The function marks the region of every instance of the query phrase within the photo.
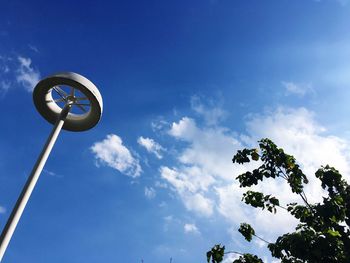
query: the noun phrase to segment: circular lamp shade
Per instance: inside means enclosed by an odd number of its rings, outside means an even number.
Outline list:
[[[55,124],[63,108],[67,103],[71,105],[71,109],[67,116],[63,126],[63,129],[71,131],[82,131],[90,129],[98,123],[101,117],[103,109],[103,103],[101,95],[96,86],[86,78],[76,73],[70,72],[65,72],[52,75],[40,81],[35,87],[33,93],[33,99],[36,108],[43,117],[50,123]]]

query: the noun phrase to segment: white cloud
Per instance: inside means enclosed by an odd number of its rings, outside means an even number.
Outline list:
[[[200,215],[207,217],[213,215],[214,207],[214,203],[210,198],[206,197],[201,193],[189,194],[191,193],[183,193],[183,194],[182,198],[186,208],[190,211],[192,211]]]
[[[10,56],[0,56],[0,92],[3,95],[11,88],[19,85],[25,88],[28,92],[31,92],[40,79],[40,72],[32,66],[32,60],[29,58],[21,56],[14,58]]]
[[[254,238],[254,243],[260,248],[262,248],[267,246],[267,243],[262,240],[258,238]],[[266,262],[266,261],[267,260],[263,261]],[[263,236],[262,238],[264,238]]]
[[[154,188],[150,187],[145,187],[144,190],[145,195],[148,199],[152,199],[155,198],[156,194],[156,192]]]
[[[5,93],[9,90],[10,86],[10,83],[8,81],[4,80],[0,81],[0,94],[7,94]]]
[[[187,223],[184,226],[184,231],[185,233],[189,233],[200,234],[200,232],[195,224],[191,224]]]
[[[239,255],[234,253],[230,253],[230,254],[225,255],[225,257],[223,261],[223,263],[231,263],[235,260],[239,258]]]
[[[7,57],[3,56],[0,55],[0,73],[2,76],[3,78],[3,75],[9,73],[10,70],[9,65],[11,64],[12,58]]]
[[[253,116],[247,123],[247,128],[251,136],[255,141],[259,138],[267,137],[271,139],[288,153],[294,155],[296,159],[309,179],[309,184],[306,185],[305,190],[309,202],[321,202],[325,192],[321,189],[319,180],[314,175],[317,169],[324,165],[328,164],[337,168],[349,182],[349,155],[350,151],[349,142],[343,140],[338,137],[326,134],[326,129],[317,123],[313,113],[304,108],[293,109],[283,108],[279,108],[273,112],[267,112],[263,114]],[[291,231],[298,222],[285,211],[281,210],[271,219],[271,215],[267,212],[257,210],[253,212],[255,225],[265,226],[258,230],[272,240],[279,234]],[[256,189],[267,194],[271,194],[279,198],[282,205],[292,202],[301,201],[297,194],[290,194],[289,186],[284,182],[273,180],[264,180]],[[265,229],[269,229],[268,233]],[[275,226],[278,226],[278,230]]]
[[[194,211],[202,215],[207,216],[212,215],[213,211],[213,204],[211,200],[206,197],[202,194],[203,191],[207,191],[209,185],[213,183],[213,179],[211,176],[207,176],[203,175],[201,171],[196,167],[183,167],[180,171],[163,166],[160,169],[161,176],[166,182],[170,184],[173,190],[179,194],[179,196],[184,203],[186,208],[190,211]]]
[[[285,94],[288,95],[294,94],[299,96],[302,97],[306,95],[308,93],[314,93],[314,90],[311,84],[305,84],[290,82],[282,81],[282,84],[285,89]]]
[[[232,172],[234,171],[234,167],[239,171],[244,171],[244,168],[232,165],[231,161],[232,155],[236,149],[242,148],[242,144],[229,133],[227,129],[218,126],[202,128],[198,127],[194,119],[187,117],[183,117],[180,121],[173,123],[168,133],[170,135],[176,139],[184,141],[189,144],[181,150],[177,156],[178,166],[171,168],[162,166],[160,170],[162,178],[168,182],[174,191],[178,193],[186,208],[199,214],[205,216],[211,216],[214,212],[216,204],[216,200],[214,196],[215,191],[211,188],[214,186],[219,186],[229,181],[233,180]]]
[[[335,136],[327,135],[325,128],[318,124],[315,120],[314,114],[304,108],[294,109],[290,109],[281,107],[272,112],[268,112],[250,117],[246,124],[250,139],[250,141],[255,141],[265,137],[272,139],[278,146],[283,148],[286,152],[295,156],[297,161],[301,164],[303,170],[307,175],[310,181],[305,190],[310,202],[317,202],[322,201],[323,191],[320,186],[319,180],[315,178],[314,174],[321,165],[329,164],[337,168],[349,182],[349,155],[350,151],[349,143]],[[219,198],[217,204],[219,212],[233,224],[243,221],[247,221],[256,227],[257,232],[265,236],[272,242],[277,235],[293,230],[298,222],[283,209],[278,209],[278,213],[273,215],[266,211],[262,211],[258,209],[253,209],[248,206],[243,207],[231,200],[240,200],[241,193],[234,182],[232,186],[222,186],[216,188]],[[300,200],[299,196],[295,194],[290,194],[291,192],[288,184],[281,180],[266,180],[253,189],[278,197],[282,205]],[[256,147],[257,143],[248,146]]]
[[[2,206],[0,206],[0,214],[5,214],[6,212],[6,208]]]
[[[292,154],[300,163],[304,171],[311,180],[307,190],[311,195],[312,200],[316,201],[320,199],[319,182],[315,178],[314,174],[320,166],[328,164],[337,168],[349,182],[350,162],[349,142],[338,137],[327,134],[327,130],[315,121],[315,118],[313,113],[304,108],[293,109],[285,108],[278,108],[276,111],[254,116],[247,122],[247,127],[251,135],[254,139],[265,137],[269,137],[278,145],[283,148],[288,153]]]
[[[0,80],[1,78],[0,85],[0,95],[3,96],[4,96],[11,87],[12,85],[11,77],[9,73],[10,71],[10,65],[12,65],[12,61],[11,58],[0,56]]]
[[[137,142],[142,146],[149,152],[154,154],[158,159],[162,159],[163,158],[162,153],[165,149],[158,143],[153,140],[154,139],[149,138],[145,138],[141,136],[141,137],[138,138]]]
[[[291,231],[295,228],[297,221],[284,210],[278,209],[277,214],[272,214],[266,210],[255,209],[248,205],[244,204],[241,200],[242,194],[249,189],[240,188],[235,181],[219,187],[214,187],[219,198],[216,202],[217,211],[225,218],[230,225],[236,228],[240,223],[245,222],[251,224],[259,236],[264,236],[271,241],[274,241],[279,234]],[[275,185],[279,186],[280,192],[276,196],[283,202],[286,196],[290,196],[290,191],[287,186],[287,184],[280,184],[280,182],[276,182]],[[256,190],[266,193],[264,194],[276,193],[276,191],[272,191],[268,184],[273,184],[273,182],[269,181],[263,187],[250,189],[252,190]],[[296,201],[296,198],[292,196],[289,202]]]
[[[194,120],[190,118],[186,117],[184,117],[177,123],[173,122],[172,124],[172,128],[169,130],[169,134],[174,137],[185,140],[191,141],[193,137],[195,137],[196,136],[197,128]]]
[[[232,164],[231,158],[236,151],[245,147],[257,147],[257,140],[266,137],[270,138],[280,147],[284,148],[287,153],[294,155],[311,181],[305,189],[310,202],[320,201],[323,193],[319,181],[315,178],[314,174],[321,165],[329,164],[335,167],[349,180],[350,147],[348,142],[337,137],[327,134],[327,130],[317,122],[313,113],[304,108],[292,109],[281,107],[273,111],[268,111],[262,114],[250,115],[246,118],[246,133],[239,135],[228,129],[217,125],[213,126],[199,127],[193,118],[185,117],[172,124],[168,134],[175,139],[185,142],[177,150],[176,163],[173,167],[161,166],[160,171],[161,177],[179,197],[186,209],[203,216],[210,217],[216,212],[223,216],[231,226],[236,227],[242,222],[251,223],[259,234],[272,242],[277,235],[293,230],[296,225],[297,221],[284,210],[278,209],[277,214],[272,214],[265,210],[255,209],[241,202],[242,193],[247,190],[239,188],[235,177],[248,169],[250,170],[255,166],[251,163],[245,166]],[[251,189],[274,195],[280,199],[282,205],[301,199],[295,194],[291,194],[288,184],[281,180],[275,180],[269,179]]]
[[[16,78],[17,82],[23,86],[26,90],[30,92],[34,89],[35,85],[39,82],[40,78],[40,73],[31,66],[32,62],[30,58],[20,57],[19,55],[18,60],[20,64],[18,69]]]
[[[215,125],[217,124],[226,117],[227,113],[220,107],[215,105],[218,102],[214,103],[213,101],[209,101],[209,106],[205,105],[199,96],[193,96],[191,99],[191,106],[194,111],[200,115],[203,116],[205,121],[207,125]]]
[[[231,180],[233,168],[231,161],[232,156],[235,150],[242,148],[242,144],[236,139],[233,136],[228,129],[221,127],[215,127],[199,128],[194,120],[184,116],[178,123],[173,123],[169,133],[172,136],[178,139],[188,142],[188,146],[181,151],[178,157],[180,163],[190,166],[196,166],[203,170],[204,175],[218,176],[219,177]]]
[[[223,186],[219,186],[215,188],[218,199],[216,203],[217,208],[218,212],[222,215],[233,225],[237,224],[240,222],[245,222],[249,218],[252,211],[249,208],[247,212],[247,206],[243,206],[240,200],[242,195],[245,191],[241,188],[235,183],[230,183],[226,182]]]
[[[139,160],[132,156],[131,152],[123,144],[122,139],[118,136],[114,134],[106,135],[106,139],[102,141],[94,143],[91,149],[94,154],[97,161],[110,167],[117,170],[122,173],[132,177],[139,177],[142,171]]]
[[[153,131],[156,132],[160,131],[164,129],[164,127],[168,126],[168,124],[164,119],[160,118],[157,120],[155,120],[151,122],[151,126]]]
[[[160,169],[162,178],[166,180],[173,187],[179,192],[189,192],[194,193],[200,191],[207,191],[209,186],[214,182],[214,179],[209,175],[204,174],[202,170],[195,166],[189,167],[181,167],[179,172],[177,169],[172,169],[168,167],[162,166]]]
[[[162,188],[167,188],[167,184],[163,182],[158,181],[157,180],[154,184],[155,187]]]

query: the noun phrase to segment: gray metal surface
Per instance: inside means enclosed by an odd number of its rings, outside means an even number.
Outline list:
[[[34,89],[33,96],[34,104],[41,115],[48,121],[53,124],[55,123],[62,109],[58,104],[58,102],[66,102],[71,101],[73,109],[75,107],[82,109],[82,114],[79,114],[71,112],[69,113],[63,126],[63,129],[71,131],[82,131],[87,130],[95,126],[99,121],[101,117],[103,109],[103,104],[101,95],[95,85],[90,81],[77,73],[69,72],[67,73],[61,73],[55,74],[44,79],[39,82]],[[74,93],[76,89],[85,96],[83,101],[81,97],[76,97]],[[61,89],[60,86],[68,86],[71,88],[71,92],[66,92]],[[59,94],[60,98],[55,100],[53,96],[53,92]]]
[[[56,74],[42,80],[37,84],[33,92],[33,98],[35,106],[41,115],[48,121],[54,124],[53,130],[49,136],[35,165],[17,201],[5,226],[0,236],[0,261],[1,261],[13,234],[37,181],[58,136],[61,129],[73,131],[82,131],[87,130],[95,126],[101,118],[103,107],[102,97],[94,84],[84,77],[75,73],[69,72]],[[59,86],[65,86],[69,90],[65,90]]]
[[[70,105],[68,103],[65,108],[64,108],[56,121],[55,125],[45,144],[39,157],[36,163],[33,168],[31,173],[16,203],[6,224],[0,236],[0,261],[1,263],[4,254],[14,232],[21,216],[33,190],[42,170],[51,151],[62,127],[64,125],[65,119],[70,109]]]

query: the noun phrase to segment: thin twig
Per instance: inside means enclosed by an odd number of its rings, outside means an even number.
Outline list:
[[[223,254],[228,254],[232,253],[242,255],[243,257],[244,254],[239,252],[233,251],[228,251]]]
[[[312,213],[312,209],[309,203],[308,203],[306,195],[303,189],[302,188],[302,193],[299,193],[300,196],[304,202],[308,207],[311,211]],[[287,173],[284,173],[280,167],[278,167],[280,172],[281,173],[285,176],[282,176],[282,178],[286,179],[288,182],[289,176],[285,174]]]
[[[254,236],[268,244],[271,244],[271,242],[269,242],[262,238],[254,234],[253,233]]]
[[[288,175],[285,174],[279,166],[278,168],[282,178],[286,180],[287,182],[288,180]]]
[[[285,207],[280,205],[276,205],[279,207],[287,211],[289,210]]]

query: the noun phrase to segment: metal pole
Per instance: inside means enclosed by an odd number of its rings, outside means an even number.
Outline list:
[[[0,239],[0,261],[1,263],[4,254],[14,232],[19,220],[28,201],[37,181],[50,153],[62,127],[69,112],[71,107],[71,103],[67,103],[61,112],[57,120],[51,133],[48,138],[36,163],[33,168],[31,173],[16,203],[6,224],[1,234]]]

